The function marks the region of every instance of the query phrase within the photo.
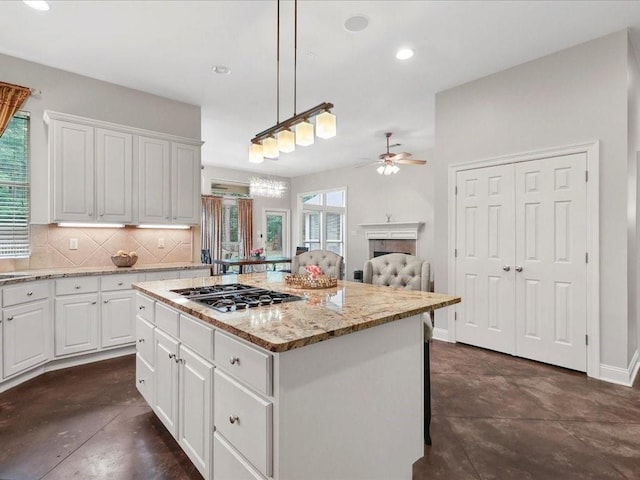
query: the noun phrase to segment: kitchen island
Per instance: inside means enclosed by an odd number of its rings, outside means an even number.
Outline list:
[[[138,319],[137,386],[166,427],[171,432],[205,478],[232,479],[324,480],[329,479],[411,479],[412,464],[423,455],[423,332],[422,313],[460,302],[459,298],[442,294],[394,289],[351,282],[339,282],[337,287],[319,290],[304,290],[288,287],[279,272],[141,283],[134,286],[139,292]],[[235,283],[301,296],[301,300],[222,313],[172,291]]]

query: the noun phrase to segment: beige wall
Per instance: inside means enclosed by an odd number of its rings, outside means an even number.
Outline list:
[[[436,94],[435,177],[435,284],[446,285],[448,280],[447,263],[448,202],[447,179],[448,165],[536,150],[582,143],[600,140],[600,249],[601,363],[622,368],[628,367],[628,334],[630,321],[628,307],[628,292],[627,269],[628,254],[627,233],[628,198],[627,125],[627,31],[621,31]],[[446,328],[444,313],[438,312],[436,326]]]

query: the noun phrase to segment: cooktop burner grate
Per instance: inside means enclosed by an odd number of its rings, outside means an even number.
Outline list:
[[[172,291],[211,308],[221,312],[230,312],[244,309],[293,301],[302,300],[303,297],[289,294],[241,284],[228,284],[226,285],[220,285],[172,290]]]

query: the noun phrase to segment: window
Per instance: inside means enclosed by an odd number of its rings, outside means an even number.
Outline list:
[[[222,250],[223,258],[238,257],[239,253],[240,242],[238,234],[238,210],[237,201],[234,199],[225,199],[223,200],[222,215]]]
[[[344,231],[346,211],[345,203],[346,195],[345,190],[335,190],[333,191],[317,192],[301,195],[300,200],[302,204],[302,244],[311,250],[320,249],[331,251],[345,257]]]
[[[29,179],[28,175],[29,117],[27,113],[18,112],[11,120],[0,140],[0,258],[19,258],[28,257],[30,253],[29,244]]]

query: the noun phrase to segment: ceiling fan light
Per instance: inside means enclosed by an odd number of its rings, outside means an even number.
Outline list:
[[[279,154],[278,141],[273,137],[267,137],[262,141],[263,153],[264,157],[270,158],[275,159],[273,158],[278,158]]]
[[[296,125],[295,136],[296,144],[302,146],[308,146],[314,144],[314,126],[306,120]]]
[[[399,171],[399,167],[398,166],[394,164],[391,168],[391,173],[393,174],[395,174]]]
[[[251,143],[249,150],[249,162],[257,164],[264,162],[263,150],[263,146],[255,143]]]
[[[280,132],[277,135],[278,150],[284,153],[289,153],[295,151],[295,135],[291,130],[287,129]]]
[[[316,116],[316,135],[321,138],[326,139],[331,138],[336,136],[336,116],[327,111],[324,112]]]
[[[382,165],[380,166],[375,170],[379,173],[378,174],[382,175],[383,174],[385,170],[385,166]]]

